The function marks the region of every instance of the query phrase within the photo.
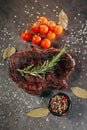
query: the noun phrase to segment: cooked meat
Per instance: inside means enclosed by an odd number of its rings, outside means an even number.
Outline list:
[[[43,75],[42,78],[36,77],[30,75],[26,75],[26,78],[22,76],[21,75],[18,71],[17,69],[22,69],[32,64],[34,64],[34,66],[36,66],[43,63],[45,60],[50,59],[56,54],[60,52],[60,50],[58,49],[51,48],[46,50],[42,50],[35,48],[34,49],[28,50],[21,52],[15,53],[11,58],[9,66],[9,71],[10,75],[14,81],[18,84],[19,87],[23,89],[28,93],[34,95],[38,95],[42,94],[44,90],[48,87],[55,87],[57,89],[62,89],[67,87],[67,85],[66,81],[71,73],[74,69],[75,63],[74,59],[68,54],[66,53],[62,56],[59,62],[53,67],[51,71]]]

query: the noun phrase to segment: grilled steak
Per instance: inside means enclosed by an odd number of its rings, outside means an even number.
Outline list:
[[[68,54],[66,53],[62,56],[59,62],[53,67],[51,71],[43,75],[42,78],[37,77],[29,75],[26,76],[26,78],[22,76],[21,75],[18,71],[17,69],[22,69],[32,64],[34,64],[34,66],[36,66],[40,64],[43,64],[44,61],[48,59],[51,59],[54,55],[59,53],[61,51],[58,49],[51,48],[46,50],[42,50],[35,48],[33,49],[24,51],[16,53],[12,56],[9,65],[9,71],[10,75],[14,81],[18,84],[19,87],[23,89],[28,93],[34,95],[38,95],[42,94],[44,90],[48,87],[55,87],[57,89],[62,89],[67,87],[67,85],[66,81],[71,73],[74,69],[75,63],[74,59]]]

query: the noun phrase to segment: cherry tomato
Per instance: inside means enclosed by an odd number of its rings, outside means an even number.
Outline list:
[[[54,33],[58,35],[62,34],[63,30],[63,27],[61,25],[57,25],[56,27],[55,25],[54,32]]]
[[[40,33],[42,34],[46,34],[48,31],[48,27],[45,25],[40,25]]]
[[[49,30],[54,30],[54,28],[56,25],[57,24],[53,21],[48,21],[47,27],[48,25]]]
[[[50,31],[49,31],[47,35],[47,38],[52,40],[55,39],[56,35],[54,32]]]
[[[29,41],[31,37],[31,33],[27,30],[26,30],[22,32],[21,37],[24,41]]]
[[[48,21],[47,18],[44,16],[41,17],[37,20],[41,23],[39,24],[47,24]]]
[[[34,35],[32,38],[32,43],[39,45],[41,42],[41,37],[38,35]]]
[[[35,33],[39,32],[40,25],[38,24],[40,23],[35,23],[31,26],[31,30]]]
[[[46,49],[50,48],[51,46],[51,41],[50,40],[46,38],[47,39],[43,39],[41,43],[41,46]]]

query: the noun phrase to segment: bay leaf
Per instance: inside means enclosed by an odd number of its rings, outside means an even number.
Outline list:
[[[62,10],[61,10],[59,14],[59,24],[63,26],[62,27],[66,30],[68,25],[68,17],[66,13]]]
[[[28,116],[38,118],[42,117],[47,116],[49,112],[48,108],[36,108],[27,113]]]
[[[72,92],[78,97],[82,98],[87,99],[87,90],[83,89],[79,87],[71,87]]]
[[[4,60],[8,58],[16,52],[16,49],[13,47],[9,47],[5,49],[3,54],[3,58]]]

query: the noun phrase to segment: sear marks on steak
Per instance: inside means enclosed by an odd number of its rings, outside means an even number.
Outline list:
[[[60,52],[60,50],[59,49],[49,48],[51,49],[41,50],[36,48],[32,48],[34,49],[24,51],[22,52],[15,53],[11,58],[9,65],[9,71],[10,75],[14,81],[18,84],[19,87],[23,89],[28,93],[34,95],[41,95],[47,87],[55,87],[57,89],[62,89],[67,87],[68,86],[66,82],[67,79],[74,69],[75,64],[75,60],[71,57],[71,55],[66,53],[62,56],[60,60],[51,70],[51,71],[43,75],[42,78],[31,76],[32,75],[27,75],[26,78],[22,76],[21,75],[17,70],[18,69],[22,69],[32,64],[35,66],[42,64],[45,60],[50,59],[56,54]]]

